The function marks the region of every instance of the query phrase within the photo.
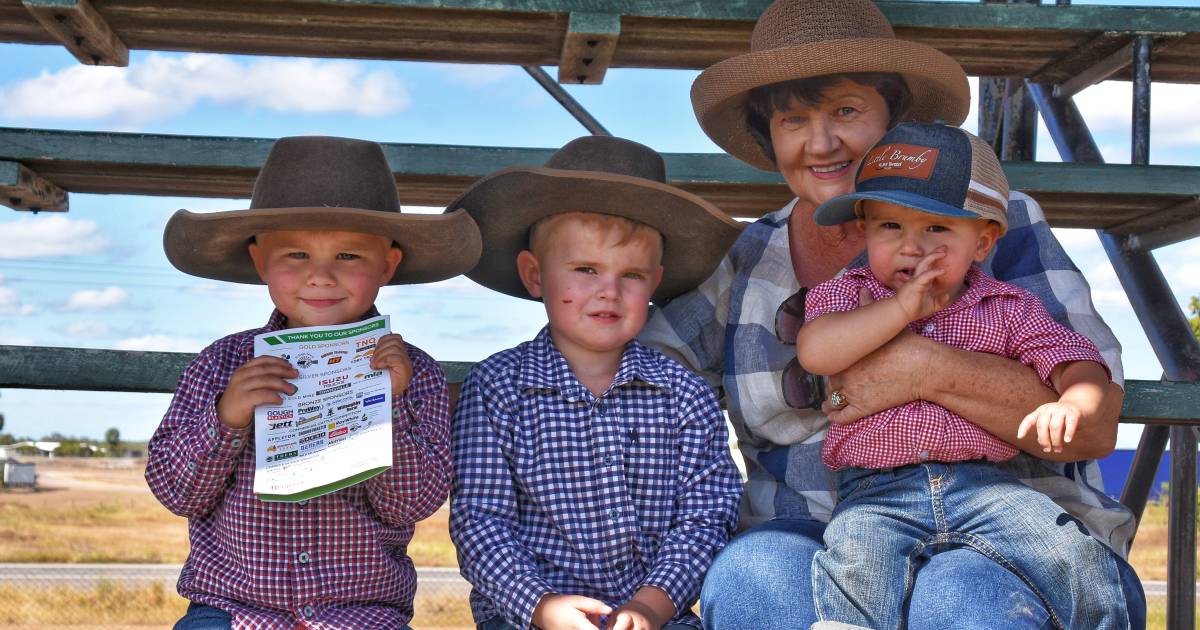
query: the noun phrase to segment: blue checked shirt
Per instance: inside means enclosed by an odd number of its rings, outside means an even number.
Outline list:
[[[795,201],[747,226],[714,274],[694,291],[674,299],[653,314],[638,339],[689,366],[722,391],[749,475],[741,508],[741,527],[747,528],[777,516],[828,521],[836,500],[833,482],[820,457],[828,420],[821,412],[788,408],[782,393],[782,371],[795,353],[794,346],[784,346],[775,336],[774,317],[780,303],[799,289],[789,254],[787,221]],[[1014,191],[1008,208],[1009,230],[982,266],[991,276],[1017,285],[1037,295],[1055,320],[1089,338],[1100,350],[1117,384],[1123,383],[1119,343],[1095,311],[1087,283],[1052,234],[1039,205],[1027,195]],[[1124,557],[1136,525],[1131,513],[1105,494],[1096,462],[1053,463],[1022,454],[1000,465],[1086,523],[1092,535]],[[865,254],[849,266],[866,265]]]
[[[712,389],[682,366],[633,340],[627,346],[612,386],[598,398],[577,380],[545,329],[533,340],[497,354],[474,366],[463,385],[452,426],[454,479],[450,526],[463,576],[472,584],[471,605],[477,623],[501,615],[516,628],[530,628],[533,611],[542,597],[550,593],[583,595],[619,608],[644,584],[662,589],[679,611],[671,622],[701,626],[689,609],[697,598],[702,579],[716,552],[725,545],[735,526],[742,481],[732,460],[724,420]]]

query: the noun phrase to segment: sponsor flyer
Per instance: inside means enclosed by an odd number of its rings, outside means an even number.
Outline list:
[[[256,468],[253,489],[261,500],[295,502],[326,494],[361,482],[386,470],[392,465],[391,382],[386,371],[370,369],[369,364],[379,338],[391,330],[388,316],[379,316],[353,324],[287,329],[255,336],[254,356],[276,356],[289,361],[301,375],[292,381],[297,387],[296,394],[283,396],[282,406],[261,405],[255,409]]]

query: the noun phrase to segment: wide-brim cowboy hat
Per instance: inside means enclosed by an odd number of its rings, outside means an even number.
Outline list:
[[[746,98],[750,90],[773,83],[832,74],[867,72],[887,72],[901,74],[913,95],[908,119],[929,122],[940,120],[952,125],[961,124],[968,114],[971,95],[965,72],[954,59],[928,45],[896,39],[890,24],[871,0],[777,0],[764,11],[754,27],[750,52],[717,63],[703,71],[692,84],[691,95],[694,112],[703,130],[718,146],[744,162],[763,170],[776,171],[776,166],[747,129]]]
[[[529,233],[535,222],[552,215],[570,212],[584,212],[614,215],[643,223],[662,233],[664,278],[651,299],[661,302],[696,287],[711,274],[740,232],[742,225],[702,198],[666,184],[665,165],[660,155],[646,146],[621,138],[589,136],[575,139],[554,153],[543,166],[519,166],[502,169],[479,180],[448,206],[447,211],[466,210],[478,224],[484,243],[479,263],[466,275],[481,285],[512,296],[532,299],[519,278],[516,261],[518,253],[529,248]]]
[[[248,245],[257,233],[288,230],[345,231],[375,234],[391,239],[402,251],[404,256],[388,284],[423,283],[446,279],[468,271],[475,265],[482,247],[478,228],[466,212],[430,215],[403,214],[395,180],[381,147],[377,143],[345,138],[304,136],[279,139],[273,146],[257,178],[249,209],[200,214],[180,209],[170,218],[164,232],[164,247],[169,261],[179,270],[195,276],[241,283],[262,284],[249,255]]]

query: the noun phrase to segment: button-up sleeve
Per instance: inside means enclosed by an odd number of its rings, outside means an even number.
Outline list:
[[[412,524],[433,514],[446,501],[450,480],[449,443],[449,410],[446,378],[439,364],[421,350],[406,344],[413,369],[413,375],[405,392],[393,401],[393,464],[391,469],[365,482],[369,500],[382,521],[392,526]]]
[[[515,628],[529,628],[534,610],[542,597],[553,590],[538,572],[534,556],[515,536],[518,525],[517,490],[502,447],[497,421],[507,413],[502,401],[512,390],[512,386],[485,378],[478,368],[473,369],[464,383],[454,416],[453,431],[454,490],[451,505],[450,534],[457,548],[461,572],[477,591],[489,599]]]
[[[714,393],[701,380],[689,378],[680,382],[677,401],[680,406],[680,429],[677,440],[679,456],[676,508],[672,523],[652,563],[644,584],[659,588],[669,595],[678,612],[686,610],[696,601],[703,578],[716,553],[727,543],[736,525],[742,490],[741,478],[732,460],[724,419]]]
[[[167,509],[178,515],[190,518],[200,518],[211,512],[221,499],[228,478],[236,468],[252,427],[233,429],[223,424],[217,417],[216,400],[227,386],[232,370],[221,366],[222,361],[236,360],[236,349],[223,348],[223,340],[207,348],[189,364],[179,379],[175,395],[163,420],[149,443],[149,456],[145,475],[151,491]]]

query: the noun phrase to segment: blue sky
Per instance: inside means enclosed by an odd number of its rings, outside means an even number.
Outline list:
[[[556,147],[586,132],[518,67],[131,52],[129,68],[86,68],[60,47],[0,45],[0,126],[227,136],[273,137],[302,134],[342,135],[380,141],[497,146]],[[174,209],[221,210],[244,208],[248,201],[72,194],[70,213],[29,215],[0,208],[0,344],[163,350],[196,352],[217,337],[263,324],[271,308],[263,288],[213,282],[181,274],[167,263],[161,247],[162,227]],[[474,361],[533,336],[545,320],[540,305],[495,294],[461,277],[441,284],[384,289],[378,304],[392,318],[395,329],[439,359]],[[572,86],[567,89],[612,132],[666,152],[719,152],[696,125],[687,95],[694,71],[613,69],[601,86]],[[0,393],[0,410],[6,417],[5,431],[37,437],[52,431],[97,437],[114,425],[128,439],[148,439],[166,407],[167,395],[5,390]],[[1129,378],[1157,379],[1161,372],[1095,236],[1091,231],[1057,230],[1060,237],[1092,285],[1097,306],[1125,345],[1125,371]],[[1200,131],[1192,125],[1200,105],[1200,86],[1155,85],[1152,101],[1152,163],[1200,165]],[[1109,82],[1085,91],[1076,98],[1109,162],[1128,162],[1129,83]],[[1198,239],[1155,252],[1181,304],[1200,291],[1200,243]],[[1039,140],[1038,160],[1059,159],[1044,131]],[[1132,445],[1136,434],[1123,428],[1121,444]],[[1196,7],[1193,1],[1155,4]]]

